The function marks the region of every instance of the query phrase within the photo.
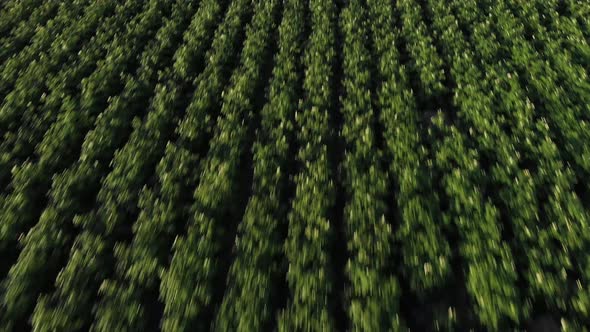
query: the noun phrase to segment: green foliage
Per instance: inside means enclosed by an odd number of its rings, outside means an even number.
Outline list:
[[[56,14],[58,7],[69,6],[73,4],[66,2],[61,3],[55,2],[43,2],[38,4],[27,20],[20,21],[17,26],[13,27],[11,32],[0,39],[0,44],[4,46],[0,50],[0,62],[4,62],[11,56],[16,55],[21,50],[29,43],[39,27],[45,26],[45,23]]]
[[[540,323],[566,331],[586,331],[590,323],[590,187],[587,180],[590,175],[590,3],[582,0],[268,0],[99,0],[0,0],[0,330],[69,331],[207,331],[281,331],[530,330]]]
[[[226,293],[216,317],[214,329],[220,331],[249,331],[266,330],[273,325],[274,309],[280,301],[277,294],[280,290],[277,285],[286,271],[282,262],[283,251],[282,244],[282,230],[287,227],[285,220],[287,209],[285,200],[288,189],[288,176],[291,170],[289,153],[293,145],[294,117],[297,107],[297,100],[301,82],[300,59],[304,29],[305,2],[300,0],[291,0],[284,3],[283,18],[279,28],[278,52],[274,60],[273,78],[270,83],[268,102],[260,112],[261,122],[253,148],[254,170],[252,189],[253,191],[238,229],[235,258],[229,270]]]
[[[33,153],[35,145],[41,141],[45,132],[53,121],[65,94],[74,82],[79,82],[85,72],[84,68],[91,68],[103,53],[99,52],[110,39],[116,30],[114,22],[117,16],[110,16],[115,8],[114,3],[105,1],[86,6],[78,24],[73,24],[70,12],[58,12],[71,23],[62,33],[55,36],[50,33],[54,31],[44,29],[40,30],[40,43],[50,44],[49,49],[36,50],[28,48],[18,56],[7,61],[2,69],[2,87],[14,87],[6,96],[0,110],[0,127],[3,137],[0,147],[0,184],[9,181],[11,168],[24,158]],[[119,14],[129,15],[138,8],[128,6],[119,8]],[[73,10],[76,6],[66,6]],[[113,29],[104,31],[105,27]],[[37,61],[33,61],[36,57],[40,57]]]
[[[333,265],[331,253],[333,246],[334,230],[330,216],[330,211],[335,205],[335,196],[334,175],[330,165],[327,145],[333,140],[334,133],[329,124],[329,114],[333,109],[333,68],[336,58],[335,48],[336,10],[333,1],[315,0],[309,2],[311,21],[311,33],[303,58],[305,76],[303,85],[305,98],[300,110],[295,115],[297,134],[296,144],[300,147],[296,157],[299,165],[299,172],[294,179],[296,188],[288,218],[289,226],[285,249],[288,264],[287,279],[289,290],[289,299],[286,308],[280,313],[278,331],[307,330],[333,330],[335,326],[333,311],[336,304],[330,302],[334,292],[332,281]]]
[[[449,8],[436,1],[429,1],[429,8],[434,14],[433,19],[436,31],[439,36],[443,54],[451,65],[451,77],[456,87],[453,103],[458,110],[459,125],[468,130],[466,134],[454,126],[447,126],[440,115],[435,121],[435,128],[441,138],[435,139],[436,165],[441,173],[443,189],[449,200],[449,210],[446,214],[446,218],[453,222],[461,238],[460,251],[461,258],[465,261],[464,272],[467,283],[467,288],[476,306],[475,311],[482,325],[495,329],[513,324],[518,324],[522,311],[520,294],[516,286],[517,274],[512,252],[502,238],[500,218],[500,210],[484,196],[486,174],[480,165],[481,149],[485,151],[485,146],[471,147],[467,145],[473,135],[477,139],[480,135],[490,143],[494,141],[497,125],[494,119],[490,117],[492,106],[490,94],[484,93],[482,85],[483,74],[479,72],[469,44],[465,40],[456,20],[447,19],[451,14]],[[499,148],[510,148],[510,144],[499,144]]]
[[[209,84],[209,91],[215,95],[222,95],[222,104],[215,131],[209,143],[209,149],[203,160],[198,184],[193,194],[194,200],[190,208],[186,235],[176,238],[172,247],[173,254],[169,268],[163,272],[160,288],[160,296],[165,305],[162,329],[166,331],[188,331],[194,329],[207,329],[207,317],[218,302],[216,284],[223,264],[219,259],[220,254],[226,247],[224,238],[231,236],[232,221],[239,217],[236,205],[240,191],[240,170],[243,165],[243,156],[247,150],[248,138],[248,129],[251,125],[256,89],[263,81],[262,71],[264,62],[270,51],[272,32],[275,25],[278,2],[273,0],[252,2],[254,14],[251,22],[246,29],[246,36],[240,59],[240,66],[233,71],[228,88],[221,94],[217,90],[216,79],[203,81],[203,84]],[[191,128],[191,124],[200,124],[204,121],[194,121],[194,113],[187,116],[180,126],[181,135],[192,129],[187,140],[195,140],[195,134],[205,135],[207,128]],[[207,99],[199,99],[193,110],[202,114],[212,104],[206,105]],[[195,95],[204,98],[207,94]]]
[[[343,85],[344,91],[341,108],[344,118],[341,134],[345,143],[345,152],[342,167],[344,178],[343,182],[347,197],[344,209],[344,218],[349,256],[345,271],[350,284],[347,296],[349,305],[347,309],[352,329],[356,331],[367,331],[383,329],[392,330],[401,330],[403,325],[400,321],[399,301],[401,290],[393,272],[391,258],[393,254],[393,233],[391,225],[384,219],[387,208],[387,179],[379,161],[380,154],[376,145],[376,138],[373,129],[377,120],[371,104],[371,76],[369,64],[370,55],[365,42],[368,35],[366,10],[359,1],[351,1],[341,14],[340,25],[344,35],[343,48]]]
[[[59,242],[51,236],[56,230],[59,234],[68,228],[67,225],[83,204],[80,200],[81,188],[87,185],[97,187],[99,178],[96,173],[100,171],[100,165],[93,161],[89,163],[88,157],[99,159],[102,151],[91,150],[95,145],[87,143],[84,149],[87,155],[80,157],[81,162],[70,168],[56,181],[50,194],[55,205],[51,205],[41,216],[38,229],[34,227],[30,234],[31,238],[48,238],[54,241],[30,242],[24,249],[21,256],[12,270],[6,286],[9,294],[15,294],[22,301],[29,301],[30,306],[45,282],[40,284],[33,282],[32,273],[42,273],[44,266],[30,266],[27,258],[32,254],[37,255],[48,256],[56,262],[61,260],[67,250],[67,243],[71,241],[69,231],[59,237]],[[30,205],[37,201],[39,196],[44,193],[42,188],[47,188],[51,180],[51,174],[59,169],[61,163],[65,158],[53,157],[65,152],[59,149],[67,148],[66,139],[76,139],[86,131],[78,126],[84,126],[85,121],[66,121],[70,117],[65,113],[62,118],[64,127],[58,132],[64,136],[48,133],[39,148],[40,159],[39,163],[26,163],[22,173],[16,172],[16,180],[20,175],[24,178],[31,176],[34,181],[25,183],[21,186],[15,186],[15,190],[6,202],[10,204],[12,197],[18,197],[20,201],[19,208],[30,211],[28,215],[15,213],[20,219],[16,219],[23,223],[27,220],[21,217],[35,218],[36,214],[30,209]],[[100,79],[117,65],[125,67],[124,56],[116,57],[122,41],[141,43],[139,36],[134,39],[114,41],[110,44],[111,51],[107,53],[112,55],[103,67],[99,66],[90,78]],[[95,130],[88,135],[86,142],[96,139],[93,134],[109,134],[103,126],[111,124],[107,116],[112,116],[116,109],[104,112],[101,118],[104,122],[99,121]],[[92,113],[93,102],[100,103],[96,98],[101,98],[102,93],[88,93],[90,88],[83,88],[82,94],[87,93],[90,97],[86,98],[84,110]],[[138,16],[137,22],[143,17],[158,14],[157,10],[147,10]],[[109,135],[101,136],[99,140],[102,144],[117,144],[107,139]],[[133,38],[133,23],[127,30],[129,38]],[[10,318],[17,318],[26,312],[22,310]],[[151,32],[140,25],[137,31]],[[75,116],[80,113],[70,109],[71,116]],[[8,307],[15,298],[7,298]],[[144,24],[154,24],[154,22],[144,19]],[[62,144],[52,143],[52,140],[60,140]],[[50,224],[50,233],[44,234]],[[70,132],[65,131],[65,128],[71,128]],[[117,117],[124,114],[114,113]],[[39,230],[46,230],[42,233],[38,233]],[[102,84],[101,88],[109,86]],[[117,128],[108,127],[115,131]],[[121,105],[114,103],[110,105]]]

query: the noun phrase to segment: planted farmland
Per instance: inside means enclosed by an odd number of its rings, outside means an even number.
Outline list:
[[[0,7],[0,331],[435,331],[590,330],[590,5],[580,0],[233,0],[65,1],[5,0]]]

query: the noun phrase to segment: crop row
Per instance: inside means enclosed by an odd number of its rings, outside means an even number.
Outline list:
[[[253,169],[252,192],[238,228],[235,247],[235,257],[229,269],[225,294],[215,319],[215,328],[222,331],[229,330],[246,331],[265,330],[274,325],[275,314],[283,299],[279,298],[281,281],[285,271],[283,245],[285,231],[288,227],[286,220],[288,196],[290,192],[289,175],[292,171],[290,164],[290,154],[294,149],[294,120],[302,80],[300,59],[305,27],[305,0],[289,0],[284,3],[282,22],[279,27],[278,52],[275,56],[273,74],[269,89],[268,100],[260,112],[260,124],[253,147]]]
[[[378,119],[372,104],[372,96],[370,56],[366,41],[369,39],[366,9],[361,2],[352,0],[340,15],[340,25],[343,32],[343,91],[341,111],[343,115],[343,124],[341,133],[345,146],[344,158],[342,162],[343,184],[346,195],[344,210],[344,220],[349,257],[346,267],[346,274],[349,286],[346,296],[347,312],[352,330],[401,330],[403,325],[400,318],[399,305],[401,290],[393,270],[393,231],[388,212],[387,203],[388,182],[381,164],[375,130]]]
[[[96,126],[87,136],[83,144],[82,151],[79,161],[55,178],[49,193],[49,202],[38,223],[23,240],[24,248],[17,262],[11,270],[8,279],[3,283],[6,290],[5,304],[11,314],[6,316],[11,320],[17,320],[30,310],[30,306],[34,304],[39,291],[43,290],[48,281],[44,273],[54,276],[57,271],[53,272],[62,262],[71,242],[72,232],[71,220],[84,204],[85,200],[90,199],[92,188],[97,186],[97,178],[109,159],[103,160],[104,154],[108,154],[108,144],[113,141],[106,139],[110,130],[116,131],[117,127],[109,126],[119,115],[124,119],[125,113],[120,108],[121,99],[110,104],[106,110],[97,121]],[[52,172],[42,173],[43,166],[50,167],[51,163],[58,165],[68,158],[59,158],[59,149],[51,159],[51,154],[41,155],[50,157],[46,163],[29,164],[23,171],[38,169],[36,187],[27,191],[15,192],[7,198],[23,196],[33,202],[45,193],[40,189],[51,184]],[[144,24],[155,24],[145,18],[149,15],[155,16],[159,12],[158,7],[152,7],[151,11],[147,10],[138,16],[135,22],[131,22],[127,30],[127,38],[118,42],[132,43],[135,39],[139,48],[144,42],[138,37],[134,37],[140,30],[149,35],[150,31]],[[119,64],[125,66],[125,56],[130,56],[130,53],[121,53],[120,46],[112,48],[103,66],[99,65],[98,69],[89,77],[98,80]],[[103,105],[88,105],[95,98],[102,98],[100,93],[92,94],[96,89],[83,90],[82,98],[86,93],[86,107],[81,109],[91,111],[90,107],[94,106],[96,114]],[[166,47],[155,41],[149,46],[141,57],[143,61],[161,51],[164,56]],[[15,219],[29,224],[37,219],[33,210],[28,215],[23,213],[14,213]],[[61,131],[69,140],[85,133],[84,129],[79,127],[72,130],[81,130],[76,135]],[[91,120],[72,123],[64,122],[64,125],[75,126],[91,125]],[[65,141],[64,136],[48,135],[44,142],[50,142],[50,139]],[[125,91],[118,98],[130,98],[124,94],[135,91]],[[170,42],[170,40],[160,37],[161,41]],[[39,260],[46,262],[46,264],[39,264]],[[147,71],[155,71],[156,68],[151,68]],[[140,78],[143,71],[139,70]],[[101,144],[92,144],[93,141]]]
[[[187,331],[194,328],[206,329],[213,312],[221,297],[219,281],[223,281],[223,274],[225,263],[220,256],[229,251],[227,246],[233,243],[233,235],[234,221],[240,216],[239,199],[243,190],[243,177],[240,171],[243,167],[253,120],[255,94],[265,83],[262,69],[271,51],[273,29],[276,23],[276,15],[280,4],[276,1],[257,1],[252,4],[254,15],[250,24],[246,29],[246,37],[241,54],[239,66],[232,72],[229,86],[221,94],[216,91],[211,92],[222,97],[221,110],[217,119],[217,125],[210,141],[208,150],[201,163],[199,182],[193,194],[194,200],[190,206],[185,235],[176,238],[172,247],[172,257],[170,265],[163,273],[160,288],[160,295],[164,304],[163,331]],[[206,118],[211,116],[207,99],[195,108],[198,112],[188,119],[197,121],[185,122],[178,128],[188,130],[191,124],[207,124]],[[194,139],[207,134],[208,128],[204,126],[187,138]],[[220,98],[211,96],[209,104],[213,105]]]
[[[278,327],[279,331],[305,330],[331,330],[335,329],[334,310],[338,303],[333,303],[335,290],[333,283],[334,264],[331,253],[333,246],[335,229],[330,215],[335,203],[335,178],[329,160],[328,145],[333,139],[334,134],[330,126],[329,112],[333,109],[333,68],[336,58],[335,42],[336,22],[336,8],[332,0],[313,0],[309,2],[310,9],[311,33],[303,56],[304,76],[303,91],[304,99],[295,116],[297,134],[296,143],[299,148],[296,156],[298,172],[294,179],[295,191],[288,216],[289,226],[285,249],[288,264],[287,279],[289,297],[286,306],[279,316]]]
[[[565,331],[583,331],[590,323],[590,235],[589,224],[590,129],[590,64],[589,3],[578,0],[284,0],[66,1],[0,0],[0,257],[0,330],[186,331],[317,330],[526,330],[545,319]]]
[[[214,27],[223,13],[224,2],[208,0],[201,2],[184,36],[184,41],[174,54],[174,65],[164,73],[163,82],[158,87],[145,123],[136,126],[132,136],[135,143],[129,147],[135,149],[145,157],[146,164],[135,163],[134,167],[139,171],[132,173],[131,179],[136,178],[127,189],[138,196],[136,217],[129,217],[128,222],[133,224],[131,231],[134,236],[130,244],[119,242],[114,247],[115,267],[114,275],[102,281],[100,288],[101,300],[95,315],[95,326],[97,330],[108,331],[114,330],[133,331],[147,327],[156,317],[146,301],[156,291],[160,272],[166,262],[167,255],[180,218],[186,216],[186,198],[185,191],[191,190],[195,180],[192,172],[197,167],[196,156],[191,145],[178,146],[173,143],[168,143],[163,153],[164,144],[154,140],[172,136],[171,124],[178,119],[178,109],[185,107],[188,101],[184,96],[193,86],[193,82],[202,68],[205,56],[205,51],[213,36]],[[141,184],[153,171],[155,166],[158,180],[157,187],[140,189]],[[154,141],[138,150],[140,139],[151,136]],[[239,22],[227,20],[215,35],[228,31],[228,22]],[[236,17],[236,10],[243,9],[234,5],[228,13],[228,17]],[[220,47],[213,47],[209,54],[216,58]],[[178,90],[169,96],[167,88],[177,86]],[[157,159],[160,153],[165,154],[158,164]],[[126,165],[126,161],[122,160],[120,167]]]

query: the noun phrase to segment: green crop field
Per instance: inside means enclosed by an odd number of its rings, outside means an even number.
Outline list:
[[[590,0],[4,0],[0,2],[0,331],[167,331],[557,331],[590,331]]]

